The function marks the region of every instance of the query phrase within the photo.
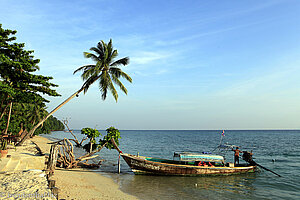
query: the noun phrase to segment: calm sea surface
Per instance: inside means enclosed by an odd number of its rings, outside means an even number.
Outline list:
[[[225,139],[222,141],[241,146],[241,150],[253,150],[255,161],[263,166],[272,170],[281,175],[281,178],[269,172],[262,170],[260,172],[241,175],[205,177],[184,177],[150,176],[134,175],[123,159],[121,165],[121,174],[116,174],[117,168],[118,153],[114,150],[103,150],[99,152],[100,158],[105,160],[98,171],[112,177],[120,186],[123,191],[136,196],[141,199],[247,199],[300,199],[300,130],[273,130],[263,131],[253,130],[229,131],[225,131]],[[193,152],[212,151],[220,142],[221,131],[207,131],[203,130],[199,131],[184,130],[160,131],[147,130],[139,131],[134,130],[130,131],[121,131],[120,147],[123,152],[133,154],[172,159],[174,151],[188,151]],[[50,135],[42,135],[51,139],[72,138],[71,133],[58,132],[54,132]],[[233,152],[227,152],[226,157],[227,162],[233,162]],[[82,149],[76,149],[76,153],[79,155],[83,154]],[[74,131],[78,138],[82,138],[79,131]],[[100,131],[104,136],[106,131]]]

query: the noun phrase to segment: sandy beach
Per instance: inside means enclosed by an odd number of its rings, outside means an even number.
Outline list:
[[[39,199],[56,200],[55,196],[50,192],[52,191],[48,188],[48,184],[45,172],[41,170],[27,170],[19,172],[12,173],[8,173],[0,176],[1,187],[0,188],[0,199],[9,199],[13,200],[18,199]]]
[[[125,193],[120,190],[118,185],[110,178],[102,176],[101,174],[92,172],[85,169],[78,169],[70,170],[62,169],[58,168],[55,172],[53,178],[56,182],[56,185],[59,189],[59,199],[82,199],[80,200],[89,199],[97,199],[101,200],[112,199],[120,199],[133,200],[138,198]],[[50,149],[49,140],[40,136],[36,136],[31,140],[38,145],[43,152],[49,153]]]

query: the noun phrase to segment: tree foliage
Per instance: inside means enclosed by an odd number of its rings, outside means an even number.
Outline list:
[[[63,123],[55,117],[54,116],[50,116],[44,123],[43,126],[38,128],[34,134],[36,135],[43,134],[47,134],[51,132],[52,131],[61,131],[65,129],[63,128],[65,128]]]
[[[91,152],[91,150],[96,150],[97,148],[101,148],[104,146],[108,149],[114,149],[114,146],[112,142],[111,143],[111,139],[114,139],[117,145],[119,145],[119,139],[121,139],[120,132],[119,130],[114,127],[109,127],[111,128],[106,129],[107,134],[101,139],[100,138],[98,145],[96,142],[96,138],[102,135],[97,129],[88,128],[84,128],[81,130],[81,134],[83,134],[90,138],[90,142],[84,145],[83,147],[87,152]]]
[[[106,129],[107,135],[104,136],[104,138],[99,140],[99,145],[101,146],[105,144],[106,142],[106,146],[105,147],[111,150],[112,149],[114,149],[114,146],[112,142],[111,143],[111,139],[114,139],[117,145],[119,145],[119,139],[121,139],[120,133],[119,130],[114,127],[109,127],[111,128]]]
[[[47,113],[45,107],[45,103],[50,102],[44,98],[44,95],[53,96],[61,96],[51,87],[57,87],[57,85],[50,82],[53,78],[49,76],[38,75],[35,73],[39,68],[38,64],[40,60],[34,58],[33,53],[34,51],[25,50],[25,43],[16,43],[15,30],[3,29],[0,23],[0,112],[1,116],[0,121],[0,129],[2,133],[8,123],[9,125],[7,132],[11,134],[16,134],[22,131],[26,130],[28,131],[44,117]],[[54,125],[50,123],[57,123],[53,117],[52,119],[45,123],[44,130],[47,128],[52,129],[50,128]],[[11,117],[8,112],[11,108]]]
[[[89,138],[93,138],[93,139],[98,137],[102,134],[96,129],[88,128],[84,128],[81,130],[81,134],[83,134],[87,136]]]
[[[0,68],[1,86],[0,91],[2,95],[2,101],[11,101],[21,103],[34,103],[41,106],[45,106],[45,102],[50,102],[44,98],[43,98],[42,94],[46,94],[50,96],[59,96],[59,94],[54,90],[49,87],[56,87],[58,86],[48,81],[54,78],[49,76],[45,76],[33,74],[39,69],[38,63],[41,61],[39,59],[35,59],[32,53],[35,51],[29,51],[24,49],[25,45],[24,43],[12,43],[17,38],[12,35],[16,35],[16,31],[8,30],[3,29],[0,23]]]
[[[81,130],[81,134],[83,134],[87,136],[90,140],[88,144],[87,144],[82,147],[88,152],[92,152],[91,151],[97,148],[97,146],[95,138],[99,137],[102,134],[96,129],[88,128],[84,128]]]

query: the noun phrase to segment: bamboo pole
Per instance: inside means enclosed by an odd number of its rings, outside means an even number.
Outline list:
[[[121,167],[120,158],[120,154],[119,152],[118,161],[118,174],[120,174]]]

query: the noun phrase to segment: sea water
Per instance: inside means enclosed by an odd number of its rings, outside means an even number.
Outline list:
[[[283,176],[279,177],[265,170],[260,170],[259,172],[247,174],[224,176],[185,177],[163,176],[156,176],[134,175],[124,160],[121,160],[121,174],[117,174],[118,152],[115,150],[110,150],[104,149],[99,152],[99,158],[90,161],[96,163],[100,159],[104,159],[101,168],[96,170],[110,176],[119,184],[122,191],[136,196],[141,199],[248,199],[300,199],[300,130],[227,130],[222,142],[240,146],[240,150],[253,150],[255,161],[259,164]],[[126,130],[121,131],[120,148],[124,153],[136,154],[154,157],[172,159],[174,152],[179,151],[193,152],[212,151],[219,145],[221,136],[221,131],[203,130]],[[42,135],[51,139],[72,138],[71,133],[59,132],[54,132],[50,135]],[[227,162],[233,162],[233,151],[228,151],[225,155]],[[83,138],[79,130],[74,132],[78,139]],[[76,154],[81,155],[85,153],[81,149],[76,149]],[[100,131],[104,136],[106,131]],[[243,162],[241,158],[239,162]]]

